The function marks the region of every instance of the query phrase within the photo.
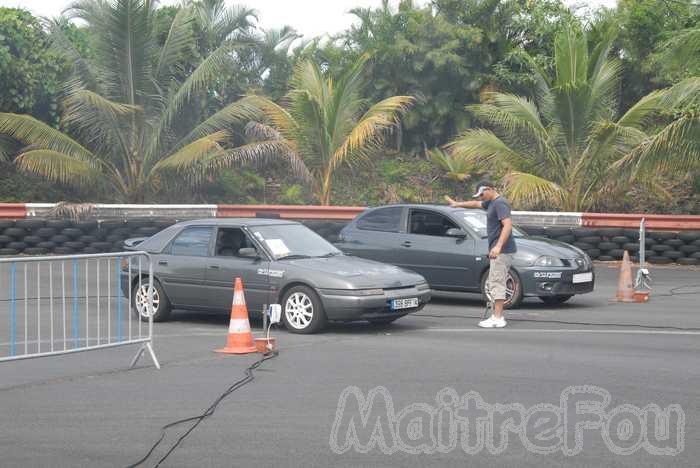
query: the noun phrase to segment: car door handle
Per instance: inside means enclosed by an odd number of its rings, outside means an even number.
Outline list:
[[[158,265],[167,266],[168,264],[169,263],[165,260],[160,260],[159,262],[158,260]]]
[[[220,266],[218,265],[210,265],[209,267],[210,269],[214,269],[216,270],[220,269]]]
[[[405,247],[411,247],[412,243],[409,241],[404,241],[401,245]]]

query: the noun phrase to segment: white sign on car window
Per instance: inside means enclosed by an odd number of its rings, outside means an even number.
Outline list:
[[[265,241],[270,250],[275,257],[283,257],[290,254],[290,251],[282,239],[266,239]]]

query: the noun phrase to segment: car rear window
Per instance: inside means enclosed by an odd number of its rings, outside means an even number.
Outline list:
[[[175,238],[171,245],[171,255],[194,256],[209,256],[209,245],[213,229],[212,227],[193,227],[187,228],[179,235]]]
[[[403,207],[390,207],[388,208],[375,209],[364,215],[357,221],[357,228],[363,230],[390,232],[399,232]]]

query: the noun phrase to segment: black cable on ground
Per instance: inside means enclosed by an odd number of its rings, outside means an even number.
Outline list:
[[[262,363],[275,357],[279,354],[278,350],[264,354],[262,357],[245,369],[245,377],[234,383],[223,393],[215,400],[205,412],[198,416],[181,419],[165,425],[161,429],[161,435],[144,457],[139,460],[135,463],[128,466],[128,468],[134,468],[144,463],[152,454],[165,437],[167,429],[182,424],[189,422],[196,421],[176,442],[168,451],[153,467],[159,467],[166,459],[193,430],[206,418],[212,415],[222,400],[235,391],[254,380],[253,370],[257,369]]]

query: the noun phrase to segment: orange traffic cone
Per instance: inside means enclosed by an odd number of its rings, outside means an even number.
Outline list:
[[[618,284],[618,288],[616,296],[616,300],[619,302],[636,302],[634,298],[633,282],[632,277],[631,264],[628,252],[625,250],[621,266]]]
[[[233,301],[226,347],[215,351],[220,353],[235,354],[241,354],[254,353],[257,351],[253,341],[245,299],[241,279],[237,276],[235,283]]]

